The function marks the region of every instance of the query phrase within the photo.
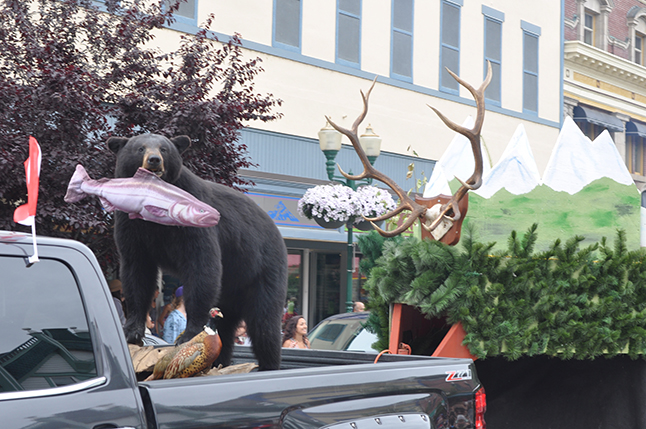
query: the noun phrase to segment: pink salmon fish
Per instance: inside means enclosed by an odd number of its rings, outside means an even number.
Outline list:
[[[96,180],[90,178],[83,166],[78,164],[70,181],[64,200],[69,203],[77,202],[89,195],[97,195],[106,211],[119,210],[128,213],[130,219],[141,219],[165,225],[201,227],[209,227],[217,225],[221,214],[213,207],[201,201],[189,193],[171,184],[164,181],[148,170],[139,168],[133,178],[118,178],[112,179],[104,178]]]

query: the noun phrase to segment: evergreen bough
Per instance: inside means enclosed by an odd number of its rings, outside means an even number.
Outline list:
[[[369,270],[366,288],[370,293],[368,329],[378,334],[379,340],[373,347],[380,350],[388,348],[389,306],[395,302],[416,306],[428,318],[445,318],[451,324],[461,322],[466,333],[464,343],[473,355],[481,359],[501,355],[511,360],[526,356],[546,355],[566,359],[589,359],[627,354],[633,359],[646,355],[646,253],[642,250],[629,251],[626,246],[626,233],[619,229],[613,246],[604,238],[598,243],[581,248],[582,236],[575,236],[565,242],[557,239],[547,251],[534,251],[538,228],[535,223],[520,237],[514,230],[510,235],[506,251],[493,251],[495,243],[484,244],[473,240],[473,231],[465,231],[460,247],[451,247],[439,242],[409,238],[384,239],[375,232],[361,236],[359,244],[366,257],[361,269]]]

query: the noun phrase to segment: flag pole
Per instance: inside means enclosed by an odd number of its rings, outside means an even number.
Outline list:
[[[29,155],[26,161],[24,162],[28,195],[27,203],[16,208],[14,212],[14,222],[24,225],[31,225],[34,254],[28,258],[29,265],[39,261],[37,247],[35,220],[37,205],[39,182],[39,178],[42,156],[40,148],[37,141],[33,136],[29,136]]]
[[[36,233],[35,218],[34,221],[31,226],[34,254],[28,258],[29,265],[39,261],[37,246]]]

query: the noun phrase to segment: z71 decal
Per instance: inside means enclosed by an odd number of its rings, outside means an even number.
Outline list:
[[[471,380],[472,378],[471,370],[467,367],[466,369],[454,371],[447,371],[446,374],[447,374],[446,381],[454,381]]]

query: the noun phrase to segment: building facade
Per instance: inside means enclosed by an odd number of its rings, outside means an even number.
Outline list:
[[[326,182],[325,158],[318,147],[317,133],[325,124],[325,115],[348,129],[363,108],[359,90],[366,91],[376,76],[377,83],[371,95],[368,114],[359,131],[369,124],[382,139],[382,152],[374,166],[392,178],[405,190],[415,189],[415,180],[430,177],[434,164],[455,136],[426,105],[434,106],[458,124],[476,113],[471,95],[446,72],[446,67],[477,88],[485,77],[487,61],[493,66],[493,80],[486,92],[487,111],[482,136],[486,148],[485,161],[495,165],[519,123],[525,124],[539,168],[546,166],[563,117],[562,63],[563,59],[562,0],[545,0],[540,8],[529,8],[513,0],[250,0],[190,0],[180,8],[178,22],[155,40],[163,48],[177,46],[178,32],[195,33],[210,13],[216,14],[211,28],[219,40],[226,41],[231,34],[240,33],[246,56],[262,58],[264,72],[256,78],[256,91],[273,94],[283,100],[281,120],[268,123],[251,123],[241,136],[257,169],[239,172],[256,183],[249,193],[276,221],[290,251],[290,297],[294,297],[297,311],[307,316],[310,325],[345,309],[345,278],[347,270],[357,270],[345,263],[348,251],[346,230],[326,230],[296,214],[296,203],[308,187]],[[359,172],[363,167],[346,140],[336,160],[345,171]],[[406,180],[409,163],[415,163],[415,177]],[[354,284],[353,299],[360,298],[360,285]]]
[[[644,53],[646,38],[646,1],[636,0],[565,0],[564,32],[565,36],[564,53],[564,112],[574,119],[587,136],[593,139],[606,129],[610,132],[640,191],[646,186],[646,153],[644,149],[646,141],[646,60]]]

